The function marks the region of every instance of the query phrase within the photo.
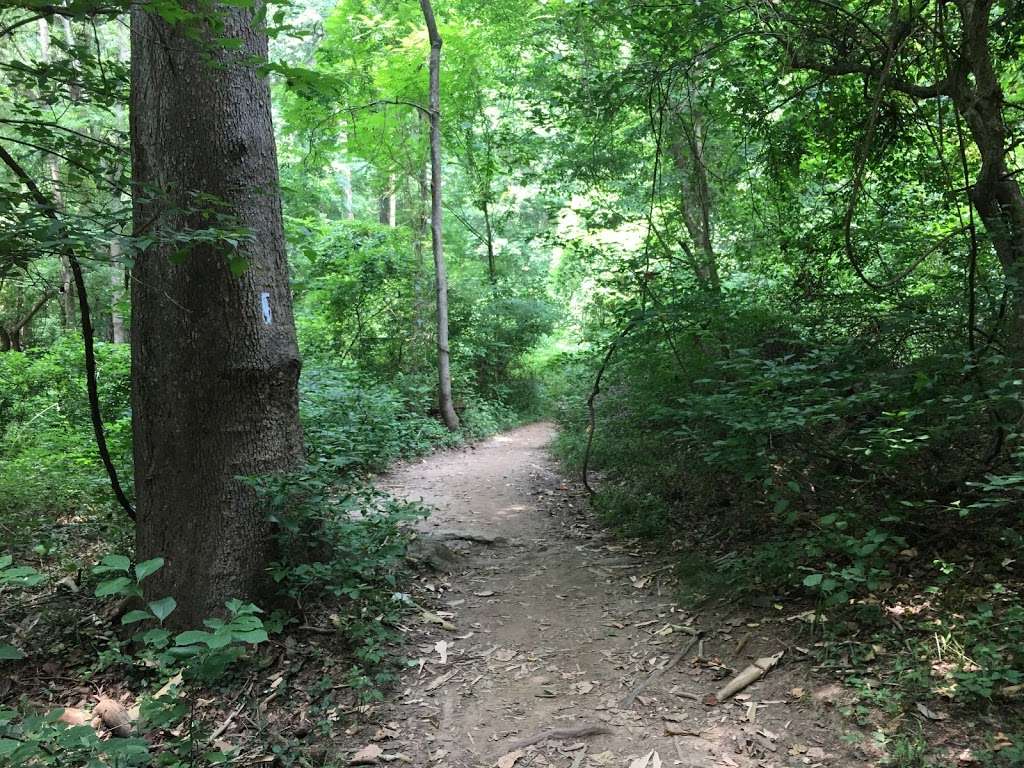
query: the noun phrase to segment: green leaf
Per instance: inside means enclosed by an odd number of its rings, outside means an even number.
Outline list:
[[[122,625],[126,625],[153,618],[153,616],[150,612],[139,610],[133,610],[124,615],[121,621]]]
[[[157,557],[138,564],[135,567],[136,580],[140,582],[153,573],[159,570],[163,566],[165,562],[163,558]]]
[[[229,268],[233,276],[239,277],[247,271],[249,267],[249,263],[247,259],[239,256],[231,256],[229,259]]]
[[[165,629],[157,627],[149,630],[142,634],[141,639],[143,643],[153,646],[164,646],[170,636],[170,632]]]
[[[8,568],[13,562],[13,556],[9,555],[0,555],[0,569]]]
[[[233,638],[231,632],[226,629],[221,629],[209,635],[205,641],[209,648],[214,650],[224,648],[231,644]]]
[[[268,635],[266,631],[262,629],[256,629],[254,630],[242,631],[233,633],[233,640],[251,644],[257,644],[268,641]]]
[[[129,572],[131,564],[129,558],[122,555],[112,555],[114,554],[103,557],[100,565],[95,566],[91,571],[95,574],[100,574],[110,572]]]
[[[0,583],[17,584],[21,586],[27,587],[36,586],[46,578],[35,569],[28,566],[17,566],[8,568],[0,573]]]
[[[180,646],[189,646],[201,643],[206,644],[209,638],[212,637],[211,633],[200,630],[189,630],[179,634],[175,638],[175,645]]]
[[[9,756],[21,746],[21,742],[9,739],[0,738],[0,757],[5,756]]]
[[[173,597],[168,596],[156,601],[150,602],[148,606],[157,619],[161,622],[169,616],[176,607],[176,602]]]
[[[19,660],[25,658],[24,652],[12,645],[4,644],[0,644],[0,661],[15,660]]]
[[[809,587],[814,587],[820,585],[823,579],[823,574],[819,573],[813,573],[805,577],[803,581],[803,585]]]
[[[134,581],[127,577],[119,577],[107,580],[100,583],[95,590],[95,597],[105,597],[117,594],[128,593],[128,588],[136,586]]]

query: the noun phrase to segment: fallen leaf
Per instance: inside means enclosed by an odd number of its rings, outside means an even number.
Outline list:
[[[398,729],[387,726],[380,726],[371,739],[374,741],[383,741],[397,738],[401,733]]]
[[[509,662],[518,655],[517,651],[509,649],[500,649],[494,653],[494,658],[501,662]]]
[[[701,732],[689,726],[677,722],[665,720],[664,724],[666,735],[677,736],[699,736]]]
[[[496,764],[498,768],[512,768],[515,764],[524,754],[521,750],[516,750],[505,755],[498,759]]]
[[[153,698],[156,699],[163,697],[173,688],[182,686],[183,678],[182,673],[179,672],[171,677],[154,695]]]
[[[450,672],[435,678],[426,686],[424,690],[429,692],[434,690],[450,680],[453,677],[457,674],[458,670],[453,670]]]
[[[478,597],[485,597],[483,598],[494,596],[496,593],[492,590],[484,590],[482,591],[474,592],[474,595]]]
[[[639,589],[644,589],[651,580],[650,576],[641,577],[631,576],[630,579],[634,588]]]
[[[597,766],[607,766],[616,761],[615,755],[610,751],[604,751],[604,752],[593,754],[588,757],[588,763]]]
[[[939,721],[947,719],[950,716],[944,712],[936,712],[932,710],[925,705],[917,701],[916,706],[917,711],[929,720],[934,720]]]
[[[424,611],[421,617],[425,622],[439,625],[444,629],[453,631],[457,628],[450,622],[449,622],[437,614],[429,611]]]
[[[86,725],[91,719],[91,715],[84,710],[77,708],[65,708],[57,721],[73,726]]]
[[[441,664],[447,664],[447,653],[448,643],[442,640],[435,643],[434,648],[439,655]]]
[[[349,762],[350,765],[371,765],[376,764],[383,753],[383,749],[379,746],[375,744],[370,744],[365,746],[354,755]]]
[[[662,764],[659,754],[653,750],[644,755],[635,759],[630,763],[629,768],[661,768]]]
[[[592,691],[594,687],[593,684],[587,681],[580,681],[572,685],[572,693],[579,695],[584,695]]]

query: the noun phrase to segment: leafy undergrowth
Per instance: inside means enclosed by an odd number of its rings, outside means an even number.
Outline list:
[[[871,743],[864,748],[880,756],[878,764],[895,768],[947,768],[953,766],[1024,766],[1024,673],[1024,582],[1010,557],[993,556],[985,539],[961,541],[954,564],[949,547],[925,552],[898,542],[869,551],[864,545],[843,567],[836,567],[842,550],[826,519],[817,532],[754,542],[725,532],[711,519],[691,518],[672,539],[661,539],[668,557],[675,559],[687,602],[727,599],[759,613],[762,627],[777,625],[816,659],[816,669],[842,683],[844,691],[835,704],[855,727],[850,736]],[[606,523],[630,537],[636,528],[621,525],[621,505],[630,511],[642,503],[604,477],[593,504]],[[779,579],[780,570],[792,575],[790,582]]]
[[[255,483],[272,507],[280,554],[270,571],[279,588],[274,602],[287,607],[266,613],[254,605],[231,601],[223,615],[187,632],[171,633],[162,626],[176,607],[172,597],[142,603],[140,582],[164,565],[160,559],[134,564],[127,556],[106,554],[93,566],[68,575],[57,562],[36,556],[31,565],[0,557],[0,617],[8,637],[0,645],[0,759],[10,765],[200,765],[235,761],[250,765],[273,761],[277,765],[321,764],[335,732],[357,717],[366,703],[379,698],[404,661],[398,656],[404,615],[416,604],[406,592],[405,549],[409,537],[408,522],[426,514],[425,510],[356,484],[340,486],[320,469]],[[123,722],[93,717],[112,710]]]
[[[162,626],[176,608],[172,598],[142,602],[140,583],[163,565],[161,561],[132,562],[131,528],[110,502],[106,480],[92,453],[87,414],[63,406],[83,384],[72,346],[59,345],[40,355],[0,355],[0,378],[11,385],[0,400],[7,426],[0,440],[0,519],[6,547],[0,552],[0,763],[14,765],[197,765],[222,763],[296,765],[323,764],[332,740],[390,685],[404,662],[399,654],[405,615],[417,606],[411,595],[404,554],[412,522],[428,513],[423,507],[396,500],[371,488],[369,476],[394,461],[488,434],[516,421],[515,413],[501,405],[469,398],[462,412],[464,430],[455,436],[415,406],[423,395],[412,382],[384,384],[354,372],[310,366],[304,374],[301,407],[307,443],[307,465],[286,476],[251,479],[266,501],[279,553],[269,570],[277,588],[263,607],[234,601],[200,627],[172,634]],[[100,345],[109,402],[114,453],[128,477],[127,353],[125,348]],[[100,713],[128,719],[124,723],[93,717]]]
[[[820,661],[857,695],[847,714],[883,747],[889,764],[906,768],[963,764],[1024,765],[1024,608],[1024,519],[1021,514],[1024,461],[1020,434],[1023,376],[998,355],[972,361],[936,339],[931,349],[887,351],[855,338],[845,339],[767,311],[723,302],[720,321],[703,323],[702,335],[689,342],[682,335],[695,321],[685,306],[661,321],[678,324],[680,337],[670,349],[639,332],[625,340],[603,376],[590,464],[591,480],[599,489],[594,506],[605,522],[629,535],[682,543],[696,592],[737,594],[809,619]],[[588,418],[577,385],[563,396],[559,452],[570,467],[579,471],[586,447]],[[567,360],[583,380],[592,380],[600,357]]]
[[[338,599],[312,602],[299,612],[265,614],[254,605],[231,601],[223,618],[207,620],[202,628],[173,634],[161,627],[176,606],[170,597],[127,611],[124,598],[137,594],[139,583],[162,565],[159,559],[133,565],[126,556],[109,555],[89,571],[53,584],[37,569],[0,560],[0,584],[4,585],[3,621],[13,628],[12,642],[0,647],[6,674],[0,680],[0,760],[7,765],[199,765],[224,763],[296,765],[320,764],[335,731],[356,718],[367,700],[374,698],[400,660],[394,655],[401,617],[408,608],[409,598],[380,588],[399,571],[401,547],[391,542],[389,558],[378,553],[384,524],[379,521],[348,552],[359,558],[346,573],[335,563]],[[289,576],[309,586],[309,578],[294,568]],[[392,528],[387,538],[401,539]]]

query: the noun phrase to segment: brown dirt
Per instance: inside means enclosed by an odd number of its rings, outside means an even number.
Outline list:
[[[794,641],[795,625],[775,606],[754,610],[725,602],[690,605],[678,602],[674,568],[681,558],[653,557],[637,543],[616,538],[592,521],[580,490],[560,475],[546,448],[554,432],[549,424],[533,424],[499,435],[471,449],[441,453],[396,469],[378,484],[396,495],[425,502],[438,510],[420,526],[427,539],[441,535],[461,556],[451,573],[424,572],[413,594],[430,614],[409,629],[407,655],[418,660],[384,704],[365,709],[366,724],[348,731],[352,750],[340,757],[347,759],[369,744],[378,761],[440,768],[501,766],[622,766],[861,766],[877,764],[877,757],[844,739],[835,706],[842,689],[813,678],[811,657]],[[710,707],[700,701],[753,659],[786,650],[780,665],[726,704]],[[628,710],[622,701],[650,672],[685,648],[692,636],[687,630],[700,630],[705,638],[645,689]],[[523,748],[517,760],[507,755],[517,742],[561,728],[567,733]],[[567,729],[599,725],[606,733],[572,736]],[[490,543],[451,539],[455,536],[495,540]],[[444,641],[445,660],[436,644]]]

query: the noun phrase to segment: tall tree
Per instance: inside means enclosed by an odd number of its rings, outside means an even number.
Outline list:
[[[448,319],[447,279],[442,236],[442,182],[440,112],[440,66],[442,42],[438,29],[430,0],[420,0],[430,44],[429,69],[429,110],[431,177],[431,224],[432,246],[435,263],[438,372],[439,380],[439,409],[445,425],[453,431],[459,428],[459,420],[454,408],[451,384]]]
[[[290,296],[268,82],[253,66],[267,57],[267,34],[256,17],[258,8],[224,5],[195,25],[182,25],[142,5],[132,9],[132,159],[135,187],[134,222],[137,236],[148,230],[156,242],[137,257],[132,279],[133,317],[132,325],[134,444],[138,512],[137,551],[140,558],[164,556],[168,563],[148,585],[152,595],[171,595],[178,601],[175,623],[186,626],[222,609],[226,599],[260,594],[270,548],[268,523],[260,501],[241,477],[289,469],[302,459],[302,435],[298,416],[297,387],[300,366]]]

